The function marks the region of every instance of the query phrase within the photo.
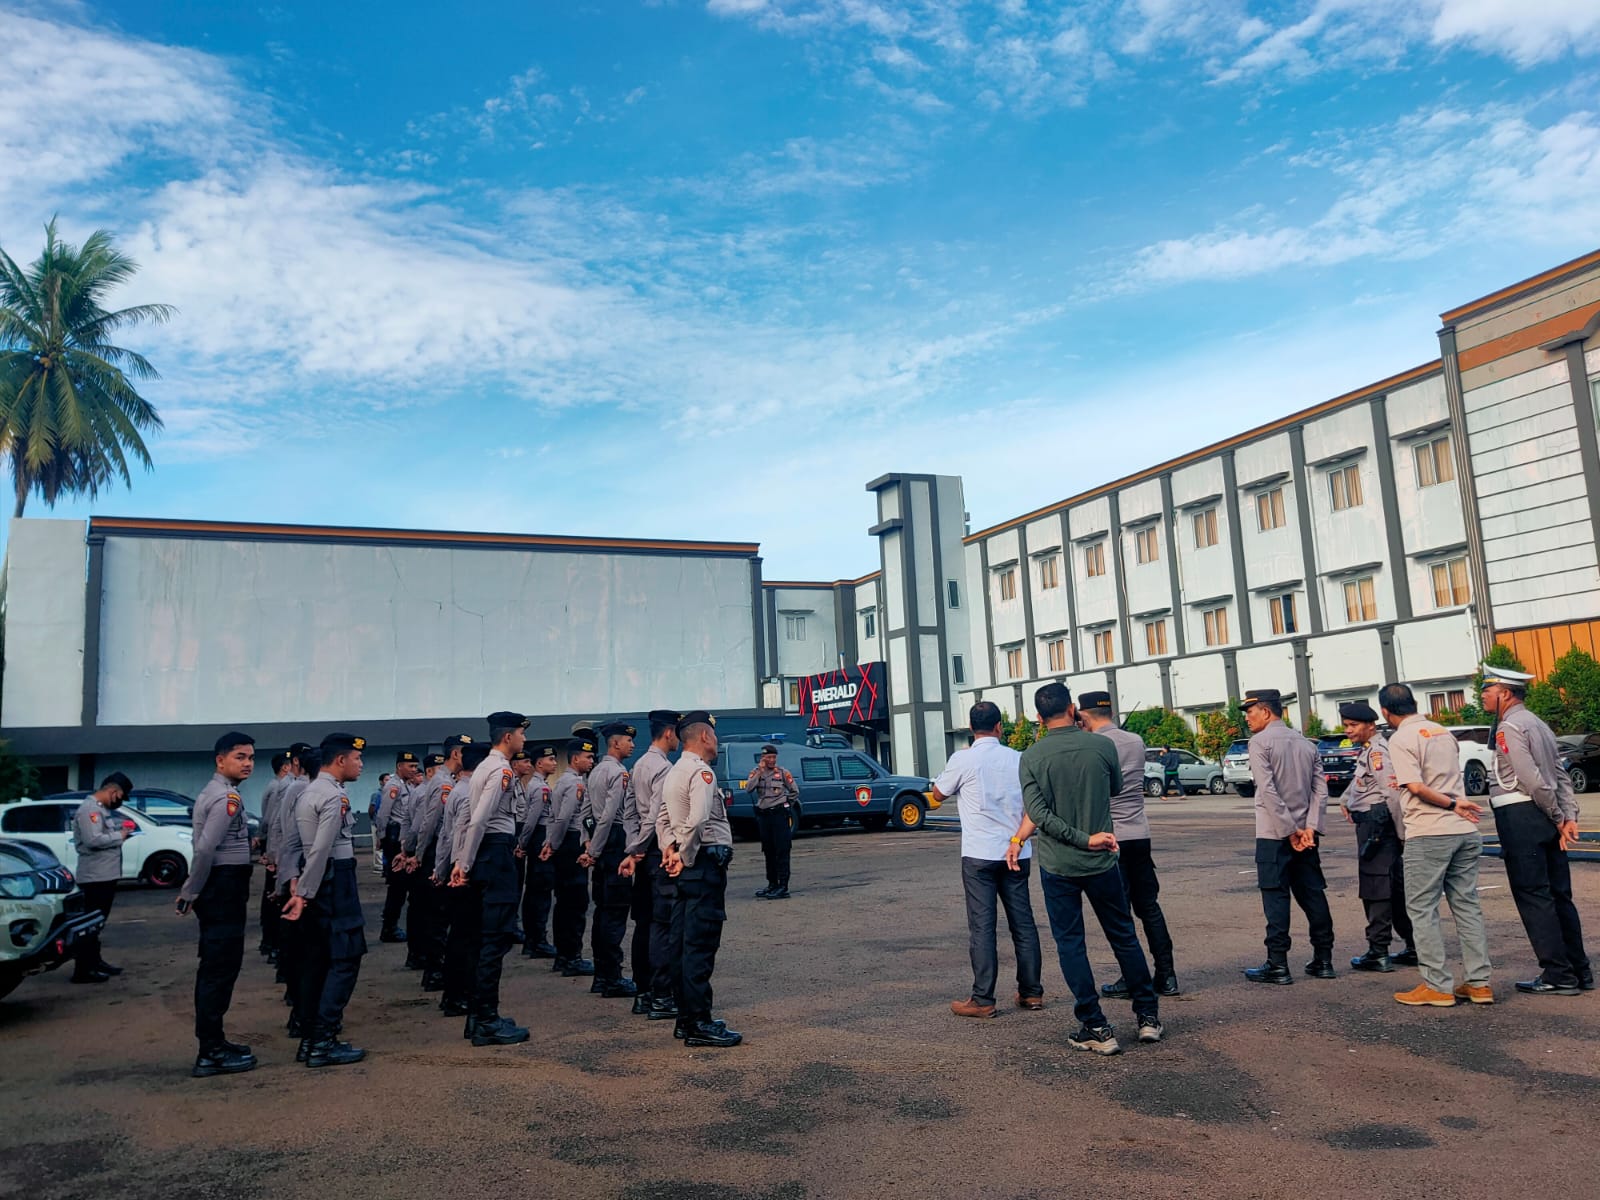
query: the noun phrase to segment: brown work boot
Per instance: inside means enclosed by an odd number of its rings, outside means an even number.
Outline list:
[[[1453,989],[1454,995],[1460,1000],[1467,1000],[1474,1004],[1493,1004],[1495,1001],[1491,986],[1485,985],[1474,985],[1463,983]]]
[[[1018,993],[1015,1003],[1018,1008],[1029,1011],[1041,1011],[1044,1007],[1044,996],[1024,996]]]
[[[1409,991],[1394,994],[1394,999],[1401,1004],[1412,1006],[1454,1007],[1457,1003],[1456,996],[1434,990],[1424,983]]]
[[[955,1015],[973,1018],[993,1018],[997,1013],[994,1005],[981,1005],[970,998],[951,1002],[951,1010]]]

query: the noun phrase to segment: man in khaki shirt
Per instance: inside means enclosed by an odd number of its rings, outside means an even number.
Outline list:
[[[1482,1004],[1493,1003],[1485,925],[1477,890],[1482,841],[1477,826],[1483,809],[1466,797],[1456,741],[1444,727],[1418,715],[1416,701],[1409,687],[1391,682],[1378,693],[1385,720],[1395,729],[1388,741],[1395,782],[1404,792],[1404,875],[1407,907],[1423,983],[1394,997],[1400,1003],[1413,1006],[1453,1007],[1460,999]],[[1447,896],[1460,942],[1465,979],[1461,986],[1453,986],[1440,925],[1440,901]]]

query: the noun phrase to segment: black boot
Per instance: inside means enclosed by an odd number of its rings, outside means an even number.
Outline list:
[[[1244,974],[1250,982],[1282,985],[1291,985],[1294,981],[1286,962],[1276,962],[1269,960],[1259,967],[1245,969]]]
[[[1415,949],[1409,946],[1399,954],[1394,954],[1390,956],[1391,963],[1397,966],[1419,966],[1419,961]]]
[[[788,886],[787,880],[783,880],[770,892],[766,898],[772,900],[779,900],[791,898]]]
[[[601,993],[602,998],[634,998],[637,994],[637,986],[632,979],[623,979],[609,981]]]
[[[1180,995],[1179,985],[1174,969],[1171,964],[1155,968],[1154,977],[1154,985],[1158,995],[1168,997]]]
[[[742,1035],[727,1028],[722,1021],[701,1020],[686,1027],[684,1040],[687,1047],[731,1048],[742,1043]]]
[[[1392,973],[1394,968],[1391,958],[1387,953],[1370,947],[1363,955],[1352,958],[1351,965],[1353,970],[1365,972],[1386,973]]]
[[[1326,956],[1319,954],[1305,964],[1305,972],[1307,977],[1323,979],[1332,979],[1337,977],[1331,958],[1331,951]]]
[[[440,1009],[441,1013],[448,1017],[465,1016],[469,1013],[467,1004],[457,999],[446,996],[441,998]]]
[[[776,889],[776,884],[769,883],[766,887],[754,893],[754,898],[759,899],[768,899]]]
[[[365,1050],[338,1040],[334,1036],[330,1035],[312,1043],[308,1049],[306,1065],[311,1068],[354,1064],[365,1058]]]
[[[442,971],[426,970],[421,981],[421,989],[426,992],[442,991],[444,987],[444,977]]]
[[[633,1015],[649,1015],[653,998],[649,992],[638,992],[635,996],[631,1011]]]
[[[676,1020],[678,1016],[678,1011],[674,998],[670,996],[654,998],[651,1003],[648,1019],[654,1021],[671,1019]]]
[[[1131,999],[1131,992],[1123,978],[1119,977],[1114,982],[1103,985],[1100,990],[1103,997],[1109,999],[1126,1000]]]
[[[299,1042],[295,1058],[296,1063],[305,1064],[308,1060],[311,1048],[313,1044],[313,1040],[309,1038],[302,1038]]]
[[[561,968],[561,974],[565,977],[573,977],[592,976],[596,971],[591,961],[580,958],[567,960]]]
[[[519,1044],[528,1040],[530,1035],[527,1029],[516,1025],[511,1019],[499,1015],[478,1021],[471,1038],[472,1044],[476,1047]]]
[[[407,935],[405,931],[401,929],[385,929],[380,934],[380,941],[384,943],[405,943],[407,940]]]
[[[543,941],[538,941],[524,947],[523,953],[534,958],[554,958],[558,957],[556,949],[553,945]]]
[[[207,1077],[223,1074],[243,1073],[253,1069],[257,1066],[257,1060],[252,1054],[246,1053],[241,1054],[222,1045],[201,1050],[191,1072],[192,1077]]]

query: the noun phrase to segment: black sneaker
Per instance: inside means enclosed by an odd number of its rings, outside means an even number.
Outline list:
[[[218,1046],[200,1052],[191,1073],[192,1077],[208,1077],[223,1074],[230,1074],[250,1071],[257,1066],[257,1059],[251,1054],[239,1054],[223,1046]]]
[[[530,1035],[528,1029],[516,1025],[510,1018],[501,1016],[483,1020],[478,1022],[471,1038],[472,1044],[476,1047],[519,1044],[528,1040]]]
[[[1093,1052],[1105,1056],[1120,1054],[1121,1048],[1116,1039],[1112,1028],[1108,1024],[1093,1028],[1085,1024],[1081,1026],[1077,1032],[1068,1038],[1068,1044],[1075,1049]]]
[[[1419,962],[1416,951],[1409,947],[1403,951],[1390,956],[1391,963],[1397,966],[1418,966]]]
[[[567,960],[561,970],[561,974],[565,977],[581,977],[594,975],[595,969],[591,961],[579,958]]]
[[[1102,997],[1109,999],[1126,1000],[1131,999],[1131,992],[1123,978],[1119,977],[1114,982],[1103,985],[1100,989]]]
[[[1579,985],[1581,990],[1586,991],[1592,991],[1596,989],[1596,983],[1594,974],[1592,970],[1587,970],[1579,974]]]
[[[603,998],[634,998],[637,994],[637,986],[633,980],[624,978],[608,982],[604,989],[600,993]]]
[[[686,1027],[684,1040],[687,1047],[732,1048],[742,1043],[742,1035],[727,1028],[722,1020],[696,1022]]]
[[[768,899],[775,889],[771,884],[753,894],[755,899]]]
[[[1570,996],[1578,996],[1582,989],[1577,985],[1554,984],[1546,981],[1542,978],[1516,982],[1515,987],[1521,993],[1535,995]]]
[[[1158,971],[1155,978],[1155,988],[1159,995],[1169,997],[1180,995],[1180,987],[1175,973],[1171,969],[1164,971]]]
[[[1162,1040],[1164,1033],[1164,1027],[1156,1016],[1146,1016],[1138,1017],[1138,1040],[1142,1043],[1156,1043]]]
[[[330,1036],[315,1042],[309,1047],[306,1065],[311,1068],[353,1064],[362,1061],[365,1056],[365,1050]]]
[[[1331,979],[1336,978],[1336,973],[1330,958],[1317,957],[1307,962],[1304,969],[1308,978]]]
[[[772,900],[784,900],[790,898],[790,892],[787,884],[780,884],[777,888],[772,890],[766,898]]]

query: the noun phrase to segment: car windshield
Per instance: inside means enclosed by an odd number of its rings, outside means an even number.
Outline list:
[[[1247,754],[1248,750],[1248,740],[1237,740],[1228,747],[1226,754],[1231,755]]]

